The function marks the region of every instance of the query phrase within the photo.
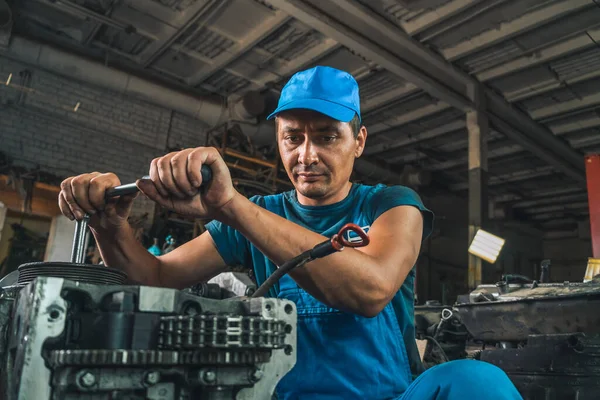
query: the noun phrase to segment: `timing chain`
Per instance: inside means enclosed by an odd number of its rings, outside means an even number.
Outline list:
[[[159,348],[164,349],[187,349],[220,348],[229,349],[233,348],[248,349],[277,349],[285,347],[286,325],[284,321],[253,316],[209,315],[202,314],[193,316],[163,316],[160,321]]]

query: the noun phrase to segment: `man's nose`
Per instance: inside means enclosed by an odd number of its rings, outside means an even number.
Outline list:
[[[304,142],[300,148],[299,162],[304,165],[310,165],[317,164],[319,161],[317,150],[310,139]]]

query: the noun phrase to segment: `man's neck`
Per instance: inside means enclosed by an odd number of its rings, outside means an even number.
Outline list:
[[[343,186],[343,188],[338,191],[331,194],[330,196],[317,198],[311,198],[304,196],[296,190],[296,194],[298,202],[302,205],[307,206],[324,206],[334,204],[339,202],[345,199],[348,195],[352,186],[352,182],[347,182],[347,184]]]

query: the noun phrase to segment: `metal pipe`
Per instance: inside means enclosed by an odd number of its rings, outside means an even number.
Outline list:
[[[252,176],[256,176],[258,175],[257,171],[238,165],[234,163],[226,162],[226,165],[230,168],[236,169],[244,172]],[[287,181],[277,178],[276,181],[277,183],[288,186],[293,186],[291,182]]]
[[[72,250],[71,261],[72,263],[83,264],[85,261],[87,234],[89,218],[89,215],[86,214],[82,220],[77,220],[76,224],[76,228],[74,234]]]
[[[13,35],[11,42],[7,49],[0,53],[9,58],[73,79],[92,84],[105,89],[143,99],[149,102],[200,120],[210,127],[216,126],[228,118],[228,112],[225,101],[218,97],[202,97],[185,94],[116,69],[105,66],[99,63],[71,53],[15,35]]]
[[[226,148],[224,151],[225,155],[227,155],[243,160],[263,166],[271,168],[277,168],[275,163],[264,160],[244,154],[238,151],[232,149]]]

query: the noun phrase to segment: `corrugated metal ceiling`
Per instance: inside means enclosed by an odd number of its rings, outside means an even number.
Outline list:
[[[242,94],[248,90],[278,90],[297,69],[320,64],[347,69],[359,79],[364,104],[377,104],[365,116],[365,123],[375,131],[369,138],[366,153],[385,162],[400,164],[412,163],[434,170],[453,164],[448,173],[465,180],[467,140],[463,112],[447,105],[350,48],[346,48],[293,15],[283,15],[266,0],[229,0],[213,16],[201,14],[218,3],[207,0],[142,0],[70,1],[25,0],[13,3],[17,9],[14,33],[56,43],[95,57],[101,55],[188,89],[192,93],[204,93],[206,89],[225,96]],[[599,151],[600,142],[600,116],[594,111],[600,104],[600,38],[596,30],[600,25],[600,7],[592,1],[569,0],[352,0],[370,8],[370,12],[401,28],[439,56],[448,56],[455,67],[476,77],[494,71],[484,84],[507,97],[518,107],[539,120],[583,154],[588,151]],[[544,162],[496,133],[491,133],[490,170],[496,178],[493,192],[501,196],[505,191],[531,193],[535,190],[558,188],[569,184],[568,179],[552,170],[549,178]],[[578,47],[560,46],[564,41],[580,38]],[[150,48],[158,49],[149,62],[145,52]],[[465,181],[447,188],[462,190]],[[163,48],[156,43],[166,43]]]

